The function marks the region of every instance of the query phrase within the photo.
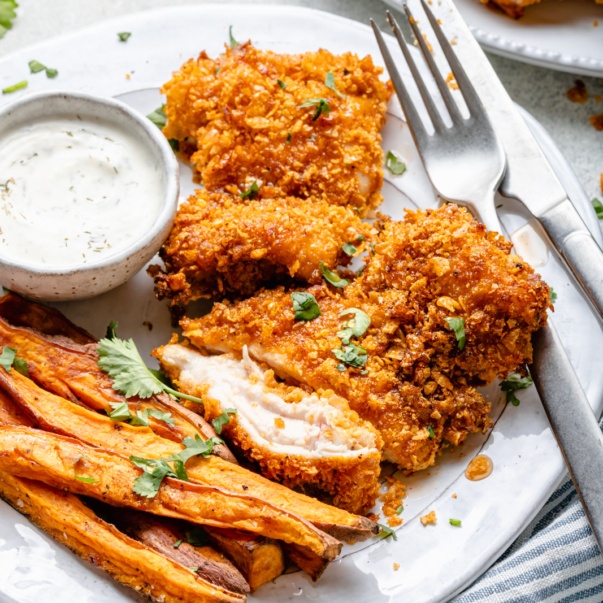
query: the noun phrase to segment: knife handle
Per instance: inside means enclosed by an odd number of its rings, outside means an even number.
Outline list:
[[[558,336],[551,324],[533,335],[534,355],[530,370],[537,390],[581,501],[599,547],[603,552],[603,435],[589,403]]]
[[[557,250],[563,258],[602,318],[603,318],[603,252],[595,240],[570,201],[566,200],[539,216],[539,220]]]

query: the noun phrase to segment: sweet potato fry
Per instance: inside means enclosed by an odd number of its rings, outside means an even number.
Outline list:
[[[57,490],[42,483],[17,477],[0,471],[0,496],[58,541],[86,560],[108,572],[115,579],[157,602],[174,603],[185,600],[212,603],[244,603],[245,596],[208,583],[182,565],[165,557],[127,536],[99,518],[74,495]]]
[[[85,445],[74,439],[24,427],[0,427],[0,471],[8,471],[15,475],[42,482],[80,495],[89,496],[116,506],[124,506],[160,515],[222,528],[233,527],[308,548],[315,554],[327,560],[335,559],[341,548],[341,543],[293,513],[281,509],[266,501],[213,486],[202,485],[169,478],[165,478],[155,497],[151,499],[140,497],[131,488],[142,471],[118,454]]]
[[[131,455],[157,459],[181,452],[183,446],[154,434],[151,428],[113,421],[107,417],[72,403],[65,399],[43,390],[30,380],[13,370],[9,374],[0,369],[0,390],[10,396],[18,406],[25,410],[34,423],[46,430],[75,437],[91,445],[106,448],[127,457]],[[265,500],[278,507],[312,522],[319,529],[332,535],[338,540],[354,543],[372,537],[378,528],[372,521],[325,504],[266,479],[239,466],[212,455],[208,459],[194,458],[189,461],[187,470],[190,481],[208,486],[219,484],[224,485],[230,490]]]

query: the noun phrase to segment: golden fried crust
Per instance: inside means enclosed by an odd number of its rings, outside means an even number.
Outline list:
[[[405,341],[403,368],[406,375],[418,383],[424,382],[420,374],[428,365],[436,382],[440,375],[450,379],[465,378],[479,384],[489,383],[497,377],[503,378],[518,367],[532,360],[531,334],[546,323],[548,309],[552,309],[549,287],[522,258],[511,253],[511,244],[474,220],[466,210],[451,204],[436,210],[408,212],[404,222],[383,221],[375,252],[370,258],[362,276],[350,289],[349,296],[368,292],[377,299],[389,318],[398,322]],[[466,336],[465,348],[460,351],[455,337],[445,319],[454,317],[463,318]]]
[[[185,305],[191,300],[225,294],[250,295],[261,285],[280,278],[294,278],[313,283],[321,282],[320,261],[332,268],[351,259],[342,251],[342,245],[351,242],[362,249],[359,239],[369,237],[372,228],[361,221],[357,214],[350,209],[331,205],[321,200],[305,200],[294,198],[262,199],[247,201],[230,195],[199,190],[180,207],[169,237],[160,252],[166,267],[163,271],[156,265],[149,270],[155,279],[155,291],[159,299],[170,298],[172,306]]]
[[[322,199],[330,203],[355,207],[362,215],[381,203],[382,167],[383,157],[380,132],[385,120],[386,104],[392,92],[391,85],[380,81],[381,68],[375,67],[370,56],[360,59],[352,53],[334,55],[325,50],[297,55],[280,54],[259,50],[248,43],[229,49],[215,60],[203,53],[195,60],[188,60],[163,87],[167,100],[165,111],[168,119],[164,132],[167,137],[180,141],[181,153],[190,157],[204,186],[211,191],[229,191],[236,196],[257,181],[260,197],[291,196]],[[318,104],[302,105],[310,99],[324,99],[331,111],[316,112]],[[324,85],[328,72],[333,74],[337,92]]]

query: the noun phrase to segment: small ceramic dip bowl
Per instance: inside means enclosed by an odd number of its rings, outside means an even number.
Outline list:
[[[178,163],[166,139],[152,122],[119,101],[77,93],[50,92],[30,96],[0,109],[0,282],[3,286],[30,298],[48,301],[76,300],[94,296],[121,285],[134,275],[152,258],[168,235],[176,212],[179,190]]]

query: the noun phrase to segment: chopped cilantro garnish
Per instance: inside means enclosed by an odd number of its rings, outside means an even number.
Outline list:
[[[179,151],[179,142],[177,139],[173,139],[171,138],[167,140],[170,146],[175,153]]]
[[[247,199],[252,200],[256,197],[259,190],[259,186],[257,182],[258,181],[254,181],[245,192],[240,193],[240,198],[243,199]]]
[[[292,136],[290,132],[287,133],[286,144],[289,144],[291,142]]]
[[[12,28],[12,22],[16,17],[16,8],[18,8],[18,4],[16,0],[0,0],[0,39],[5,35],[8,30]]]
[[[191,530],[186,532],[185,535],[187,543],[193,546],[204,546],[209,544],[209,539],[206,533],[202,528],[197,526],[193,526]]]
[[[126,42],[132,34],[130,33],[132,32],[121,32],[117,34],[120,41],[122,42]]]
[[[338,363],[336,366],[336,369],[342,372],[346,370],[346,366],[342,363]]]
[[[165,107],[165,104],[159,107],[149,114],[146,117],[159,128],[162,129],[166,125],[167,121],[166,115],[164,111]]]
[[[26,362],[16,356],[17,350],[8,346],[4,346],[0,355],[0,364],[8,373],[12,367],[18,372],[27,377],[29,376]]]
[[[550,293],[549,295],[551,303],[555,303],[557,299],[557,294],[554,290],[553,287],[550,287]]]
[[[50,68],[46,68],[46,74],[47,78],[51,79],[55,78],[58,74],[58,70]]]
[[[343,329],[336,334],[341,339],[343,344],[349,344],[350,340],[352,336],[361,337],[369,327],[371,323],[370,317],[363,311],[357,308],[348,308],[339,314],[340,318],[350,314],[354,314],[354,317],[346,322]]]
[[[455,334],[459,351],[463,350],[465,346],[466,340],[465,328],[464,319],[459,317],[455,317],[453,318],[446,318],[444,319],[447,323],[449,327]]]
[[[287,86],[286,83],[279,79],[277,79],[277,83],[281,89],[285,90]]]
[[[24,376],[29,377],[28,369],[26,361],[18,357],[15,357],[13,361],[13,368],[18,372]]]
[[[343,245],[342,248],[343,251],[346,255],[353,256],[357,253],[357,249],[353,244],[348,242]]]
[[[366,364],[367,360],[367,353],[366,349],[353,343],[346,344],[348,345],[343,345],[339,348],[333,349],[332,351],[336,358],[343,363],[349,366],[360,368]]]
[[[365,238],[363,234],[358,234],[356,237],[355,241],[359,243],[365,240]]]
[[[389,537],[393,537],[393,540],[397,540],[397,537],[395,532],[393,529],[386,525],[378,523],[380,530],[379,534],[377,534],[376,538],[381,539],[385,539]]]
[[[53,78],[57,76],[59,72],[55,69],[52,69],[47,67],[38,61],[36,60],[29,61],[30,72],[33,74],[43,71],[45,71],[48,78]]]
[[[153,371],[146,366],[139,353],[133,340],[124,340],[115,337],[100,339],[97,349],[99,357],[98,366],[113,379],[113,388],[127,397],[139,396],[141,398],[148,398],[155,394],[165,392],[173,397],[186,399],[198,403],[203,403],[200,398],[181,393],[171,387],[164,382],[163,375],[160,371]]]
[[[322,261],[320,261],[319,265],[323,278],[329,283],[335,287],[342,288],[348,285],[349,281],[340,277],[336,272],[332,271],[326,267]]]
[[[432,426],[430,425],[429,424],[426,428],[428,432],[429,436],[429,439],[433,440],[435,437],[435,432]]]
[[[129,421],[133,425],[149,426],[149,416],[173,426],[175,423],[170,413],[166,413],[155,409],[146,409],[143,411],[138,410],[135,416],[131,414],[128,404],[124,402],[120,403],[109,403],[114,410],[108,415],[112,420],[125,422]]]
[[[395,512],[398,516],[399,515],[403,512],[404,508],[405,507],[401,504],[396,510]]]
[[[212,425],[216,433],[220,435],[224,426],[228,424],[230,420],[230,415],[236,414],[237,410],[233,408],[226,408],[223,413],[222,413],[212,420]]]
[[[28,86],[28,82],[27,80],[23,80],[15,84],[2,89],[2,94],[10,94],[22,89],[26,88]]]
[[[179,539],[173,543],[173,548],[176,549],[182,544],[183,540],[184,539]]]
[[[345,98],[345,95],[338,91],[335,84],[335,77],[333,73],[334,72],[328,72],[325,78],[325,86],[326,86],[335,92],[339,97],[344,98]]]
[[[231,24],[229,27],[229,44],[231,48],[238,46],[238,42],[237,41],[234,37],[232,33],[233,26]]]
[[[302,292],[293,292],[291,295],[295,320],[308,321],[317,317],[321,314],[319,306],[313,294]]]
[[[402,175],[406,170],[406,165],[394,152],[390,150],[386,156],[386,166],[392,174],[397,175]]]
[[[77,480],[86,483],[98,483],[99,481],[100,480],[91,477],[81,476],[76,474],[75,477]]]
[[[517,373],[511,373],[505,380],[500,383],[500,387],[502,391],[506,392],[506,401],[517,407],[520,403],[520,400],[515,395],[515,391],[528,388],[534,383],[530,375],[523,377]]]
[[[462,524],[461,520],[457,519],[450,518],[449,521],[450,525],[456,526],[457,527],[461,527],[462,525]]]
[[[313,98],[311,99],[307,99],[303,101],[299,108],[316,107],[316,109],[312,120],[315,121],[319,118],[321,114],[328,115],[330,112],[330,106],[327,100],[323,98]]]
[[[592,204],[598,218],[598,219],[603,220],[603,203],[597,198],[593,198],[591,201]]]

